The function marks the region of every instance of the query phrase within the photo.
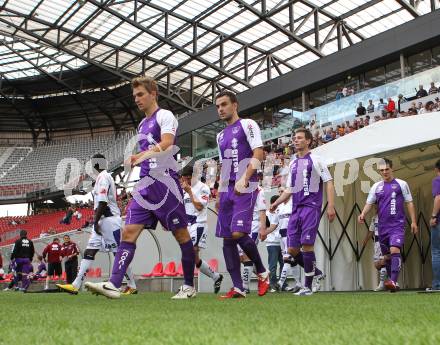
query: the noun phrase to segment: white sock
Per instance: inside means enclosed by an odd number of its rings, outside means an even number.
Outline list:
[[[72,284],[76,289],[80,289],[88,271],[92,265],[94,260],[82,259],[80,264],[80,268],[76,278]]]
[[[49,287],[49,281],[47,278],[45,284],[45,289],[48,289]]]
[[[127,286],[133,289],[136,289],[136,285],[135,278],[130,266],[129,266],[126,271],[125,278],[126,276],[127,282]]]
[[[284,284],[291,269],[291,264],[286,262],[285,262],[282,269],[278,283],[281,288],[282,288]]]
[[[253,269],[253,265],[251,266],[244,266],[242,276],[243,283],[243,287],[245,290],[249,290],[249,286]]]
[[[385,280],[386,275],[387,277],[387,272],[385,267],[382,267],[380,270],[379,274],[380,284],[383,284]]]
[[[219,273],[213,271],[211,268],[205,261],[201,260],[201,264],[199,268],[199,271],[209,277],[215,281],[220,277]]]

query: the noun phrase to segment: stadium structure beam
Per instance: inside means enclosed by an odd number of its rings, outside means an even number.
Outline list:
[[[414,6],[410,3],[405,0],[396,0],[396,2],[406,10],[415,18],[416,18],[420,16],[420,14]]]
[[[293,71],[239,94],[240,110],[242,114],[267,104],[283,101],[292,97],[292,93],[299,92],[306,88],[345,74],[350,71],[359,69],[363,66],[368,66],[379,61],[394,58],[398,59],[400,52],[409,51],[414,48],[437,42],[440,38],[440,11],[435,11],[425,15],[365,40],[322,59],[313,62]],[[214,107],[210,106],[183,119],[179,122],[180,135],[182,135],[212,123],[218,120],[218,116]],[[383,42],[390,42],[385,46]]]
[[[81,103],[76,97],[81,95],[76,89],[72,87],[62,80],[58,78],[56,78],[53,74],[49,73],[36,64],[25,57],[14,49],[14,48],[7,45],[8,48],[24,60],[31,65],[41,73],[47,76],[68,89],[77,96],[71,95],[71,96],[80,107],[85,115],[90,128],[92,128],[88,113],[84,111],[84,109]],[[97,103],[89,100],[85,97],[86,102],[95,106],[108,117],[115,131],[118,133],[119,129],[114,119],[112,114],[103,107]]]

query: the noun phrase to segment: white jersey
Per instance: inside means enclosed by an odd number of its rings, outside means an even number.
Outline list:
[[[192,202],[189,194],[184,191],[184,199],[185,211],[189,219],[189,223],[207,223],[207,208],[209,200],[210,188],[204,183],[198,181],[195,185],[191,187],[191,189],[195,199],[203,205],[203,209],[200,211],[197,210]]]
[[[259,231],[260,225],[260,211],[266,211],[266,203],[263,189],[259,189],[258,195],[255,204],[254,208],[253,213],[251,232],[254,233]]]
[[[279,207],[274,211],[276,212],[272,213],[268,211],[266,211],[266,215],[269,219],[270,225],[274,225],[277,224],[277,226],[274,231],[267,235],[267,237],[265,241],[267,247],[268,246],[275,245],[279,246],[281,237],[279,232],[280,228],[279,211]]]
[[[278,207],[279,213],[279,223],[280,229],[287,229],[292,210],[292,200],[290,197],[287,203],[283,203]]]
[[[104,169],[97,177],[93,191],[94,206],[94,210],[98,209],[99,202],[103,201],[107,203],[107,209],[104,215],[105,217],[116,216],[120,216],[120,211],[117,202],[116,190],[115,183],[111,175]]]

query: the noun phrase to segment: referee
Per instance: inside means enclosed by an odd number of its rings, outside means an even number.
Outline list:
[[[70,236],[66,234],[63,238],[62,255],[66,260],[64,265],[65,267],[66,276],[67,284],[71,284],[76,278],[78,270],[78,260],[79,250],[76,244],[70,240]]]

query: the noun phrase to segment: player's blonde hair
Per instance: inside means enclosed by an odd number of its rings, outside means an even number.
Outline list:
[[[156,92],[157,96],[158,94],[158,88],[157,84],[155,80],[149,77],[143,76],[139,76],[141,77],[135,77],[131,82],[132,89],[140,86],[144,87],[147,91],[149,93]]]

